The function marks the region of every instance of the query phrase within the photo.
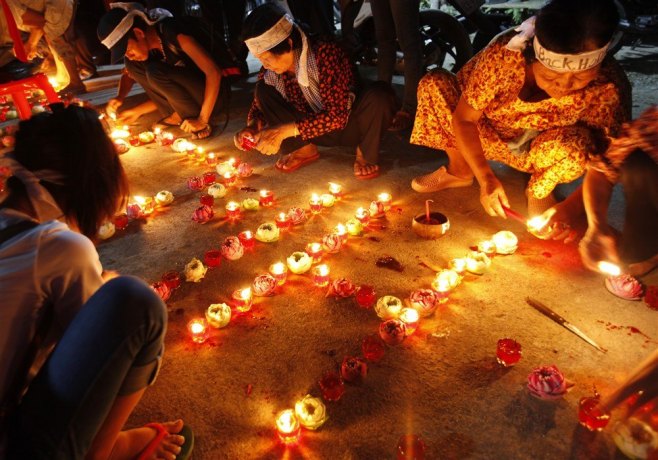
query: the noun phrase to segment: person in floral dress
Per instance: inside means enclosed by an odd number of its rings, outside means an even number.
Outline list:
[[[496,160],[531,175],[526,189],[529,215],[538,215],[554,204],[552,192],[556,185],[573,181],[583,175],[589,155],[601,149],[599,139],[617,135],[621,124],[628,118],[630,110],[630,86],[626,77],[612,57],[606,55],[618,22],[618,15],[612,0],[553,0],[542,8],[536,17],[528,20],[515,30],[502,33],[460,70],[456,76],[444,71],[432,72],[423,78],[418,90],[419,106],[411,139],[412,143],[446,151],[450,163],[432,173],[413,179],[412,186],[417,192],[434,192],[448,188],[470,186],[475,176],[481,188],[480,201],[489,215],[505,216],[503,206],[509,206],[507,194],[486,160]]]

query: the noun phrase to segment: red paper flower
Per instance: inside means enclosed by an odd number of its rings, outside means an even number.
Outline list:
[[[244,248],[238,237],[234,236],[228,236],[222,244],[221,249],[222,256],[228,260],[236,260],[241,258],[244,254]]]
[[[330,286],[326,296],[331,296],[338,297],[347,298],[353,295],[356,290],[356,288],[350,280],[346,278],[340,278],[333,281]]]
[[[654,286],[648,286],[645,293],[644,302],[651,308],[658,311],[658,286],[652,285]]]
[[[193,176],[187,179],[187,185],[190,190],[197,191],[202,190],[204,187],[204,182],[202,177],[200,176]]]
[[[293,207],[288,210],[287,215],[293,226],[294,225],[298,225],[303,223],[306,219],[306,214],[304,209],[297,207]]]
[[[251,176],[253,173],[253,169],[251,165],[247,163],[242,163],[237,166],[237,173],[240,177],[245,178]]]
[[[253,282],[253,294],[256,296],[272,296],[277,286],[277,282],[275,278],[268,274],[264,274],[256,277]]]
[[[618,297],[628,300],[641,300],[644,290],[643,286],[637,279],[630,275],[626,274],[620,274],[622,275],[608,277],[605,281],[605,285],[609,292]]]
[[[206,205],[202,205],[195,210],[192,216],[192,220],[200,224],[204,224],[211,220],[214,216],[214,212],[212,207]]]
[[[532,395],[538,398],[548,400],[555,400],[563,397],[573,385],[568,383],[559,369],[555,365],[536,368],[529,374],[527,387]]]
[[[436,308],[439,298],[436,293],[436,292],[430,289],[419,289],[411,293],[409,298],[411,306],[419,312],[421,316],[428,316],[433,313]]]
[[[322,239],[322,245],[326,253],[337,253],[341,248],[343,244],[342,239],[339,235],[335,234],[326,234]]]
[[[383,341],[387,344],[392,346],[400,344],[405,339],[406,333],[406,325],[401,321],[397,319],[390,319],[381,323],[379,329],[379,334]]]
[[[352,357],[348,356],[344,358],[341,367],[341,375],[344,381],[353,383],[357,383],[362,381],[366,377],[368,368],[365,361],[358,357]]]
[[[151,287],[158,295],[162,300],[166,302],[170,297],[171,295],[171,290],[168,285],[164,282],[162,281],[157,281],[159,282],[154,282],[151,286]]]

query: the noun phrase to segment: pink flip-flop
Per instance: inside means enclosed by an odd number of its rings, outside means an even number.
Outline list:
[[[291,173],[295,171],[303,166],[311,163],[319,159],[320,154],[316,154],[312,156],[299,158],[291,157],[292,153],[284,156],[276,162],[275,167],[278,170],[285,173]],[[285,167],[289,162],[293,162],[293,166],[289,167]],[[281,160],[285,160],[282,163]]]
[[[155,429],[156,431],[156,435],[139,455],[136,460],[146,460],[151,458],[165,437],[170,434],[162,424],[158,423],[149,423],[144,426]],[[176,457],[177,460],[186,460],[190,457],[194,444],[194,436],[192,430],[186,425],[184,425],[180,432],[175,434],[185,437],[184,443],[181,447],[181,451]]]

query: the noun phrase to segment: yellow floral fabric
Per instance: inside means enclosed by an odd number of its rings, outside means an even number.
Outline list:
[[[410,143],[443,150],[457,148],[452,128],[452,114],[461,96],[472,108],[484,112],[478,123],[480,139],[486,158],[504,163],[514,168],[532,174],[527,191],[536,198],[544,198],[560,183],[570,182],[583,175],[589,155],[597,148],[593,135],[616,136],[622,123],[628,118],[630,95],[628,81],[613,58],[606,58],[597,78],[585,88],[558,99],[549,98],[536,102],[528,102],[517,98],[525,80],[526,60],[522,53],[504,48],[512,34],[505,34],[479,53],[464,66],[456,76],[444,70],[435,71],[424,76],[418,88],[418,108]],[[530,133],[530,143],[523,148],[514,151],[507,145]]]

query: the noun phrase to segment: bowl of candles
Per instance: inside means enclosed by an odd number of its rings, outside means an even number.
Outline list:
[[[437,239],[444,235],[450,229],[450,222],[446,215],[435,211],[430,212],[429,204],[433,200],[426,200],[426,206],[425,213],[419,214],[414,217],[412,221],[412,230],[419,236],[426,239]]]

